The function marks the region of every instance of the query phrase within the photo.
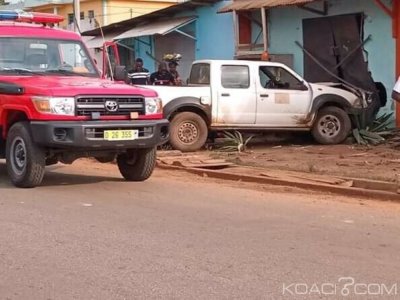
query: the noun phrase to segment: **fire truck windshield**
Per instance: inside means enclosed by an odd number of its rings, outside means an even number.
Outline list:
[[[39,74],[44,76],[48,75],[75,76],[80,76],[99,77],[98,72],[91,59],[86,49],[80,41],[31,38],[0,37],[0,73],[16,73],[20,75]]]

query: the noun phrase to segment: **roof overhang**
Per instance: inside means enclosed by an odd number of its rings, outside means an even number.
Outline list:
[[[86,46],[91,49],[96,48],[102,48],[104,44],[104,42],[108,41],[112,41],[114,39],[115,35],[109,34],[105,35],[104,34],[104,39],[103,36],[99,36],[93,37],[85,41]]]
[[[123,21],[118,22],[102,27],[102,29],[98,28],[84,32],[82,32],[82,35],[89,36],[97,36],[101,35],[102,30],[104,34],[115,33],[119,34],[123,32],[138,26],[152,22],[156,22],[163,19],[167,18],[171,18],[180,14],[185,13],[192,13],[192,15],[196,14],[196,9],[202,7],[210,6],[221,1],[221,0],[194,0],[190,1],[179,2],[175,5],[159,10],[154,11],[154,12]]]
[[[195,39],[195,37],[179,29],[187,25],[188,25],[196,20],[196,17],[181,17],[177,18],[154,22],[148,24],[136,26],[136,27],[126,31],[122,32],[107,34],[103,36],[99,36],[93,37],[89,39],[85,42],[88,48],[102,48],[105,41],[118,41],[131,38],[137,38],[143,36],[166,35],[172,32],[177,32],[185,36],[190,38]]]
[[[230,4],[220,9],[217,13],[225,13],[235,11],[243,11],[257,9],[266,8],[266,9],[284,6],[304,5],[318,0],[236,0]]]
[[[183,17],[179,18],[169,19],[166,20],[153,22],[143,25],[137,26],[118,35],[113,38],[115,40],[120,40],[130,38],[134,38],[143,36],[164,35],[175,31],[184,35],[190,37],[194,39],[194,37],[187,33],[183,32],[179,29],[195,21],[197,17]]]

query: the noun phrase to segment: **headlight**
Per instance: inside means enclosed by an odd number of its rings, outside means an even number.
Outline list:
[[[39,96],[31,98],[37,110],[42,113],[61,115],[67,115],[71,116],[75,115],[75,99],[68,97],[46,97]]]
[[[145,98],[146,115],[151,114],[157,114],[162,113],[162,102],[160,98]]]

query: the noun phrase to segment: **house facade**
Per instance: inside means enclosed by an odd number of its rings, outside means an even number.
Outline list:
[[[232,59],[234,55],[232,16],[228,14],[218,14],[219,10],[230,1],[206,0],[202,1],[188,1],[145,15],[121,22],[111,24],[102,28],[105,39],[118,41],[125,65],[132,65],[135,57],[143,58],[145,67],[152,72],[156,70],[158,63],[166,53],[180,53],[183,57],[179,67],[179,71],[184,79],[188,78],[191,64],[194,60],[210,58],[215,59]],[[83,34],[95,37],[87,42],[88,48],[99,49],[103,44],[103,39],[99,30],[92,30]],[[99,50],[94,50],[100,58]]]
[[[351,82],[365,89],[372,87],[364,84],[372,77],[372,81],[379,82],[386,88],[387,102],[381,112],[391,112],[395,110],[395,105],[389,97],[400,69],[395,67],[400,59],[400,52],[396,50],[397,34],[400,30],[396,29],[400,16],[396,18],[395,14],[398,13],[398,1],[364,0],[329,0],[325,1],[305,0],[283,1],[246,1],[240,0],[221,8],[220,13],[226,13],[233,14],[235,33],[235,57],[239,59],[248,59],[259,58],[262,52],[267,50],[271,59],[281,61],[289,65],[308,80],[313,81],[337,81],[312,60],[315,59],[329,70],[341,77],[346,73]]]
[[[400,72],[400,42],[398,42],[400,33],[400,16],[396,18],[396,14],[400,14],[400,0],[258,0],[218,1],[207,0],[200,3],[196,1],[188,1],[153,13],[110,25],[103,28],[106,39],[115,40],[131,49],[127,55],[132,57],[125,64],[131,64],[133,57],[140,57],[144,59],[146,67],[153,71],[164,53],[181,53],[184,58],[180,67],[184,79],[188,77],[191,61],[201,59],[260,59],[263,52],[267,51],[271,60],[282,62],[292,67],[298,73],[311,81],[337,81],[316,63],[313,58],[334,75],[345,78],[363,88],[370,88],[373,83],[378,81],[386,94],[387,102],[381,112],[392,112],[396,109],[390,95],[396,79]],[[99,39],[99,30],[85,33],[96,37],[90,47],[101,47],[103,41]],[[131,35],[120,35],[130,30]],[[396,118],[400,122],[400,111]]]
[[[178,0],[94,0],[80,0],[80,21],[81,31],[85,31],[93,29],[100,25],[101,26],[106,26],[110,24],[133,18],[142,15],[150,13],[157,10],[162,9],[177,3]],[[25,7],[32,11],[58,14],[64,17],[64,21],[60,25],[62,28],[67,29],[74,30],[74,17],[72,0],[53,0],[47,1],[27,0],[25,3]]]

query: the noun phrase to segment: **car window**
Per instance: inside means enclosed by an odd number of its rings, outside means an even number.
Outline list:
[[[261,86],[267,89],[277,89],[296,90],[300,90],[304,89],[303,83],[299,80],[287,70],[281,67],[271,66],[260,66],[259,71],[260,82]]]
[[[225,88],[240,89],[245,89],[249,88],[250,84],[250,81],[249,70],[248,66],[234,65],[223,65],[221,69],[221,80],[222,86]]]
[[[197,63],[192,66],[191,73],[189,79],[189,84],[202,85],[210,85],[210,65],[205,63]]]

